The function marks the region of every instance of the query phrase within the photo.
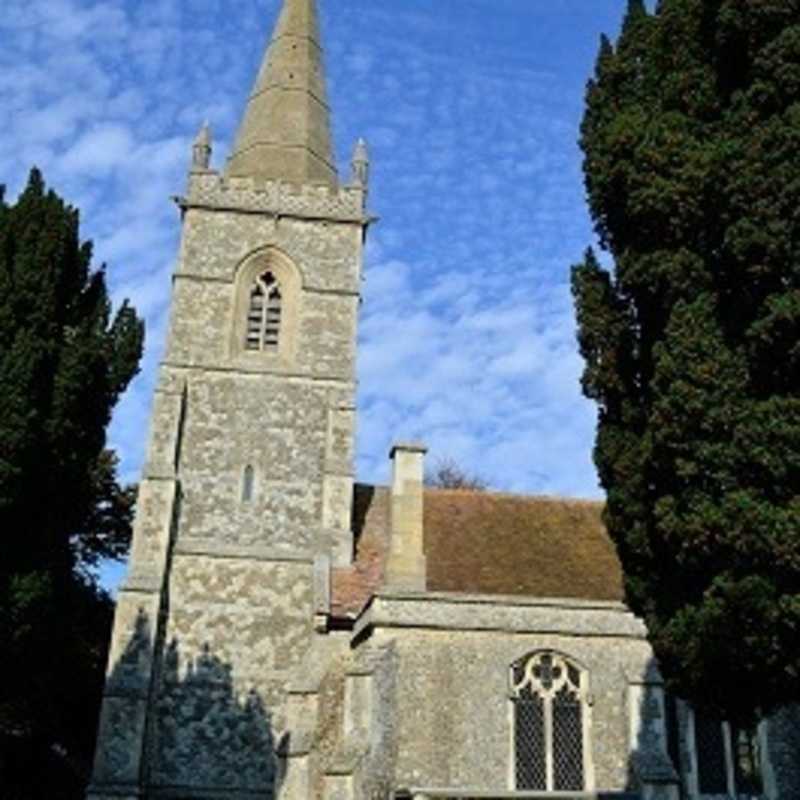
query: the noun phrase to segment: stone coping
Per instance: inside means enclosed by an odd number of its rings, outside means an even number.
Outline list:
[[[404,441],[395,443],[391,448],[389,456],[392,460],[397,452],[405,452],[416,453],[424,455],[428,452],[428,448],[424,443],[418,442],[406,442]]]
[[[621,603],[612,601],[593,601],[565,598],[534,598],[519,596],[472,595],[441,592],[405,592],[388,590],[376,593],[354,623],[354,638],[360,639],[379,629],[405,628],[410,629],[473,632],[483,631],[490,632],[545,634],[586,637],[607,637],[643,640],[647,637],[644,624]]]
[[[534,607],[556,607],[560,608],[612,610],[631,614],[625,603],[613,600],[595,600],[565,597],[533,597],[525,595],[465,593],[440,591],[422,592],[406,591],[389,587],[376,593],[375,598],[399,601],[407,600],[412,601],[443,601],[456,604],[474,604]]]

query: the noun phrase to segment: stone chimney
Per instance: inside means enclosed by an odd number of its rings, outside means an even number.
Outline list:
[[[393,462],[393,470],[391,490],[391,543],[386,570],[387,588],[420,591],[426,590],[426,558],[424,552],[423,519],[423,494],[424,456],[428,449],[424,445],[413,443],[399,443],[393,447],[390,456]]]

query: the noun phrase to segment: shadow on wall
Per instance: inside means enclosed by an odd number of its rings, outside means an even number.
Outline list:
[[[670,723],[662,679],[654,659],[650,658],[642,675],[629,682],[627,715],[630,727],[629,736],[634,745],[629,758],[627,788],[643,800],[680,800],[682,793],[676,762],[677,754],[670,753],[670,746],[676,737],[668,734]]]
[[[161,656],[153,657],[150,621],[142,608],[138,611],[128,643],[108,678],[101,721],[95,773],[89,797],[102,797],[108,787],[165,788],[186,792],[243,791],[256,798],[271,799],[277,790],[278,775],[275,738],[270,714],[256,688],[238,685],[231,665],[215,655],[207,643],[194,655],[181,654],[180,643],[174,639],[159,649]]]

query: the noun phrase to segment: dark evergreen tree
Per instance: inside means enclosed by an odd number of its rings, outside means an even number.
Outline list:
[[[796,0],[662,0],[651,14],[640,0],[631,0],[617,45],[602,41],[594,79],[589,84],[581,139],[590,207],[602,247],[613,257],[614,271],[604,269],[591,251],[572,273],[581,348],[586,364],[582,387],[600,407],[595,459],[608,500],[605,519],[624,565],[628,603],[646,620],[655,652],[671,688],[702,708],[744,723],[800,697],[800,61],[800,2]]]
[[[96,585],[92,570],[102,558],[123,556],[129,541],[133,493],[116,482],[116,458],[105,450],[105,433],[114,405],[138,369],[143,340],[143,324],[126,303],[112,316],[103,270],[91,270],[92,245],[79,241],[79,213],[45,188],[41,175],[34,169],[26,189],[11,206],[0,197],[0,644],[4,665],[0,699],[0,773],[21,762],[23,750],[37,764],[45,756],[80,772],[91,758],[112,609],[110,598]],[[4,787],[14,784],[9,775],[3,775]],[[11,748],[13,758],[1,756]]]

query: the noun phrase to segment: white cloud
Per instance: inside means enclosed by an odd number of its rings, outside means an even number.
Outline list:
[[[618,22],[618,2],[600,0],[588,14],[584,0],[565,0],[557,6],[520,0],[475,0],[455,19],[446,4],[398,3],[394,0],[323,0],[321,6],[329,57],[330,94],[339,156],[346,167],[356,137],[367,135],[373,159],[372,207],[383,219],[370,233],[360,337],[358,465],[361,479],[385,479],[389,444],[400,437],[425,438],[435,454],[454,456],[504,489],[576,494],[597,493],[592,463],[593,409],[581,396],[567,269],[592,239],[585,210],[576,142],[582,89],[594,56],[598,31]],[[81,209],[84,235],[95,238],[97,261],[107,261],[115,301],[129,295],[148,321],[148,346],[144,369],[116,414],[110,437],[122,452],[125,475],[133,478],[141,462],[151,395],[166,325],[170,273],[176,254],[180,221],[168,197],[182,192],[191,138],[204,118],[211,121],[216,140],[215,163],[222,164],[262,54],[264,37],[279,0],[153,0],[139,5],[116,0],[7,0],[0,22],[0,104],[9,115],[0,144],[0,178],[16,192],[32,163],[40,165],[57,190]],[[570,73],[564,75],[563,42],[570,42]]]
[[[61,169],[67,173],[78,173],[84,176],[93,177],[119,166],[121,162],[131,158],[133,147],[133,136],[127,128],[119,125],[105,125],[86,132],[67,150],[60,160]]]

